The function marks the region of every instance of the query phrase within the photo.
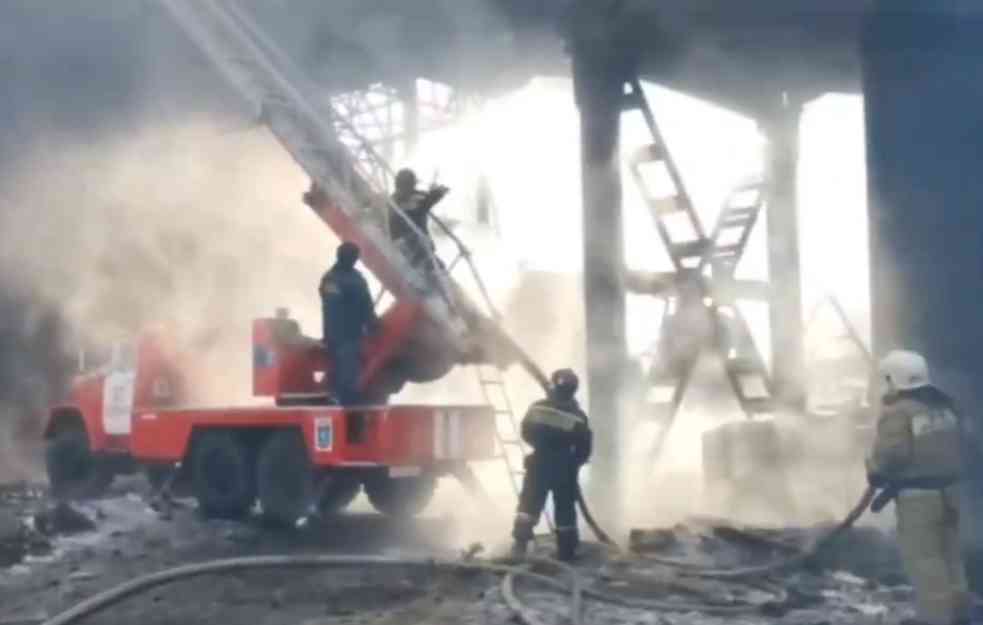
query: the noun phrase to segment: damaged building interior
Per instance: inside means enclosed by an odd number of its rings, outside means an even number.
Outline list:
[[[976,137],[983,108],[983,9],[963,0],[741,0],[89,0],[73,3],[8,0],[0,8],[0,255],[0,624],[249,623],[324,625],[339,623],[796,623],[976,623],[983,580],[978,424],[983,334],[968,322],[977,303],[969,277],[983,268]],[[915,462],[956,467],[919,474]]]

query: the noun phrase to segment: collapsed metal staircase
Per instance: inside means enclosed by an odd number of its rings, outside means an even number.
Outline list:
[[[666,307],[663,324],[685,309],[691,314],[705,315],[713,332],[708,344],[699,345],[683,354],[674,367],[650,369],[648,377],[649,393],[648,415],[662,424],[653,446],[653,454],[657,456],[675,419],[703,347],[710,346],[720,355],[728,381],[743,411],[749,418],[773,410],[773,387],[765,362],[756,346],[745,318],[737,304],[738,298],[767,299],[767,283],[735,279],[735,271],[765,203],[763,184],[750,184],[736,189],[727,197],[711,233],[704,229],[637,77],[626,83],[623,111],[640,111],[653,140],[632,156],[629,167],[672,263],[675,272],[655,274],[636,274],[629,277],[629,288],[636,292],[671,298]],[[661,180],[664,193],[657,193],[652,184],[653,174]]]
[[[831,294],[827,294],[815,304],[804,325],[806,347],[810,344],[810,336],[824,308],[828,308],[836,321],[841,327],[841,331],[831,336],[823,336],[822,347],[845,345],[849,351],[853,351],[853,357],[846,363],[842,355],[826,363],[816,348],[806,350],[805,358],[806,368],[810,382],[817,372],[816,368],[831,367],[836,370],[834,395],[850,398],[845,402],[842,401],[813,406],[823,413],[837,413],[856,406],[859,399],[860,404],[869,399],[869,384],[876,366],[873,355],[837,298]],[[864,371],[857,371],[857,365],[862,363]]]
[[[495,412],[499,447],[515,493],[521,486],[523,442],[519,436],[516,417],[501,371],[516,362],[545,388],[548,382],[539,368],[499,326],[499,318],[468,250],[448,228],[445,233],[457,244],[458,254],[445,271],[440,269],[431,251],[428,265],[439,268],[430,272],[411,265],[388,236],[386,224],[377,217],[391,207],[385,189],[378,188],[377,169],[390,167],[358,133],[342,111],[318,105],[311,86],[282,51],[262,33],[251,17],[232,1],[210,0],[162,0],[171,14],[285,148],[310,177],[318,197],[310,203],[321,218],[340,237],[359,244],[363,261],[383,286],[376,302],[387,292],[395,299],[411,298],[421,303],[431,328],[430,338],[446,345],[456,353],[460,364],[479,364],[478,380],[486,400]],[[482,312],[450,278],[450,272],[462,262],[468,266],[487,310]],[[399,209],[394,211],[418,237],[425,237]],[[350,151],[353,141],[361,147],[357,156]]]

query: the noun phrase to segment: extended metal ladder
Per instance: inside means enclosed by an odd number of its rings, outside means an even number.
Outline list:
[[[463,352],[467,350],[469,329],[461,315],[451,307],[450,302],[460,303],[449,293],[446,284],[435,284],[423,272],[407,263],[379,223],[373,219],[372,205],[387,199],[368,183],[369,178],[339,139],[333,123],[343,123],[344,117],[331,110],[323,110],[311,93],[309,85],[287,56],[263,34],[248,15],[234,3],[217,0],[162,0],[174,18],[245,101],[252,106],[259,120],[266,125],[327,198],[318,214],[340,237],[357,242],[363,250],[363,261],[386,288],[397,296],[417,297],[426,311],[427,316],[442,328],[447,339]]]
[[[395,297],[417,297],[431,321],[435,322],[461,354],[469,353],[469,341],[477,331],[494,336],[496,351],[507,353],[506,362],[517,362],[545,389],[546,377],[518,345],[500,329],[498,315],[465,245],[447,228],[447,234],[457,244],[458,254],[447,271],[430,275],[410,265],[390,239],[372,204],[388,201],[385,189],[374,188],[372,172],[364,169],[388,165],[357,132],[342,111],[318,107],[307,82],[288,58],[233,0],[161,0],[176,20],[241,96],[253,107],[259,120],[264,123],[310,177],[324,200],[310,203],[329,227],[343,238],[357,242],[363,250],[362,259],[383,286],[378,299],[387,291]],[[518,492],[522,471],[504,449],[522,449],[512,405],[498,367],[493,378],[479,371],[479,380],[487,401],[496,412],[496,431],[514,491]],[[489,314],[483,314],[447,275],[462,259],[469,267]],[[357,159],[339,138],[341,132],[348,144],[362,142],[362,151]],[[425,237],[400,210],[395,211],[419,237]],[[503,400],[496,403],[488,391],[496,385]],[[482,370],[493,369],[493,365],[483,365]],[[496,366],[502,366],[502,359],[496,359]]]
[[[727,197],[711,234],[705,231],[639,82],[637,78],[626,82],[623,110],[641,112],[653,142],[639,150],[630,158],[629,167],[675,270],[671,275],[660,274],[633,279],[634,290],[660,295],[671,285],[688,286],[701,298],[713,329],[713,343],[722,358],[727,379],[745,415],[750,418],[773,409],[771,380],[763,359],[753,340],[746,320],[736,303],[738,297],[767,297],[767,285],[762,282],[735,280],[734,273],[765,202],[762,185],[754,184],[738,188]],[[659,371],[649,378],[650,395],[660,394],[661,400],[650,402],[651,416],[662,424],[652,449],[657,457],[678,412],[701,351],[700,345],[681,359],[681,365],[670,371]],[[654,173],[669,192],[658,194],[649,184]],[[671,313],[667,303],[663,324]]]

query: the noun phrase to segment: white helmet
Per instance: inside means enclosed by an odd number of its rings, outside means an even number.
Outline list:
[[[914,389],[931,385],[927,362],[923,356],[916,352],[900,350],[893,350],[879,362],[879,372],[882,382],[886,383],[888,389],[892,389],[897,391]]]

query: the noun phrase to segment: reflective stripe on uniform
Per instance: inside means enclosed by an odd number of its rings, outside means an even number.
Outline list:
[[[919,437],[940,432],[950,432],[958,430],[958,422],[956,417],[949,409],[945,409],[926,413],[918,414],[912,417],[912,432],[915,437]]]
[[[341,294],[340,288],[335,281],[327,281],[322,284],[321,292],[322,296],[337,295]]]
[[[529,412],[526,418],[530,423],[539,424],[565,431],[572,431],[578,424],[583,423],[583,419],[579,415],[547,406],[535,406]]]

